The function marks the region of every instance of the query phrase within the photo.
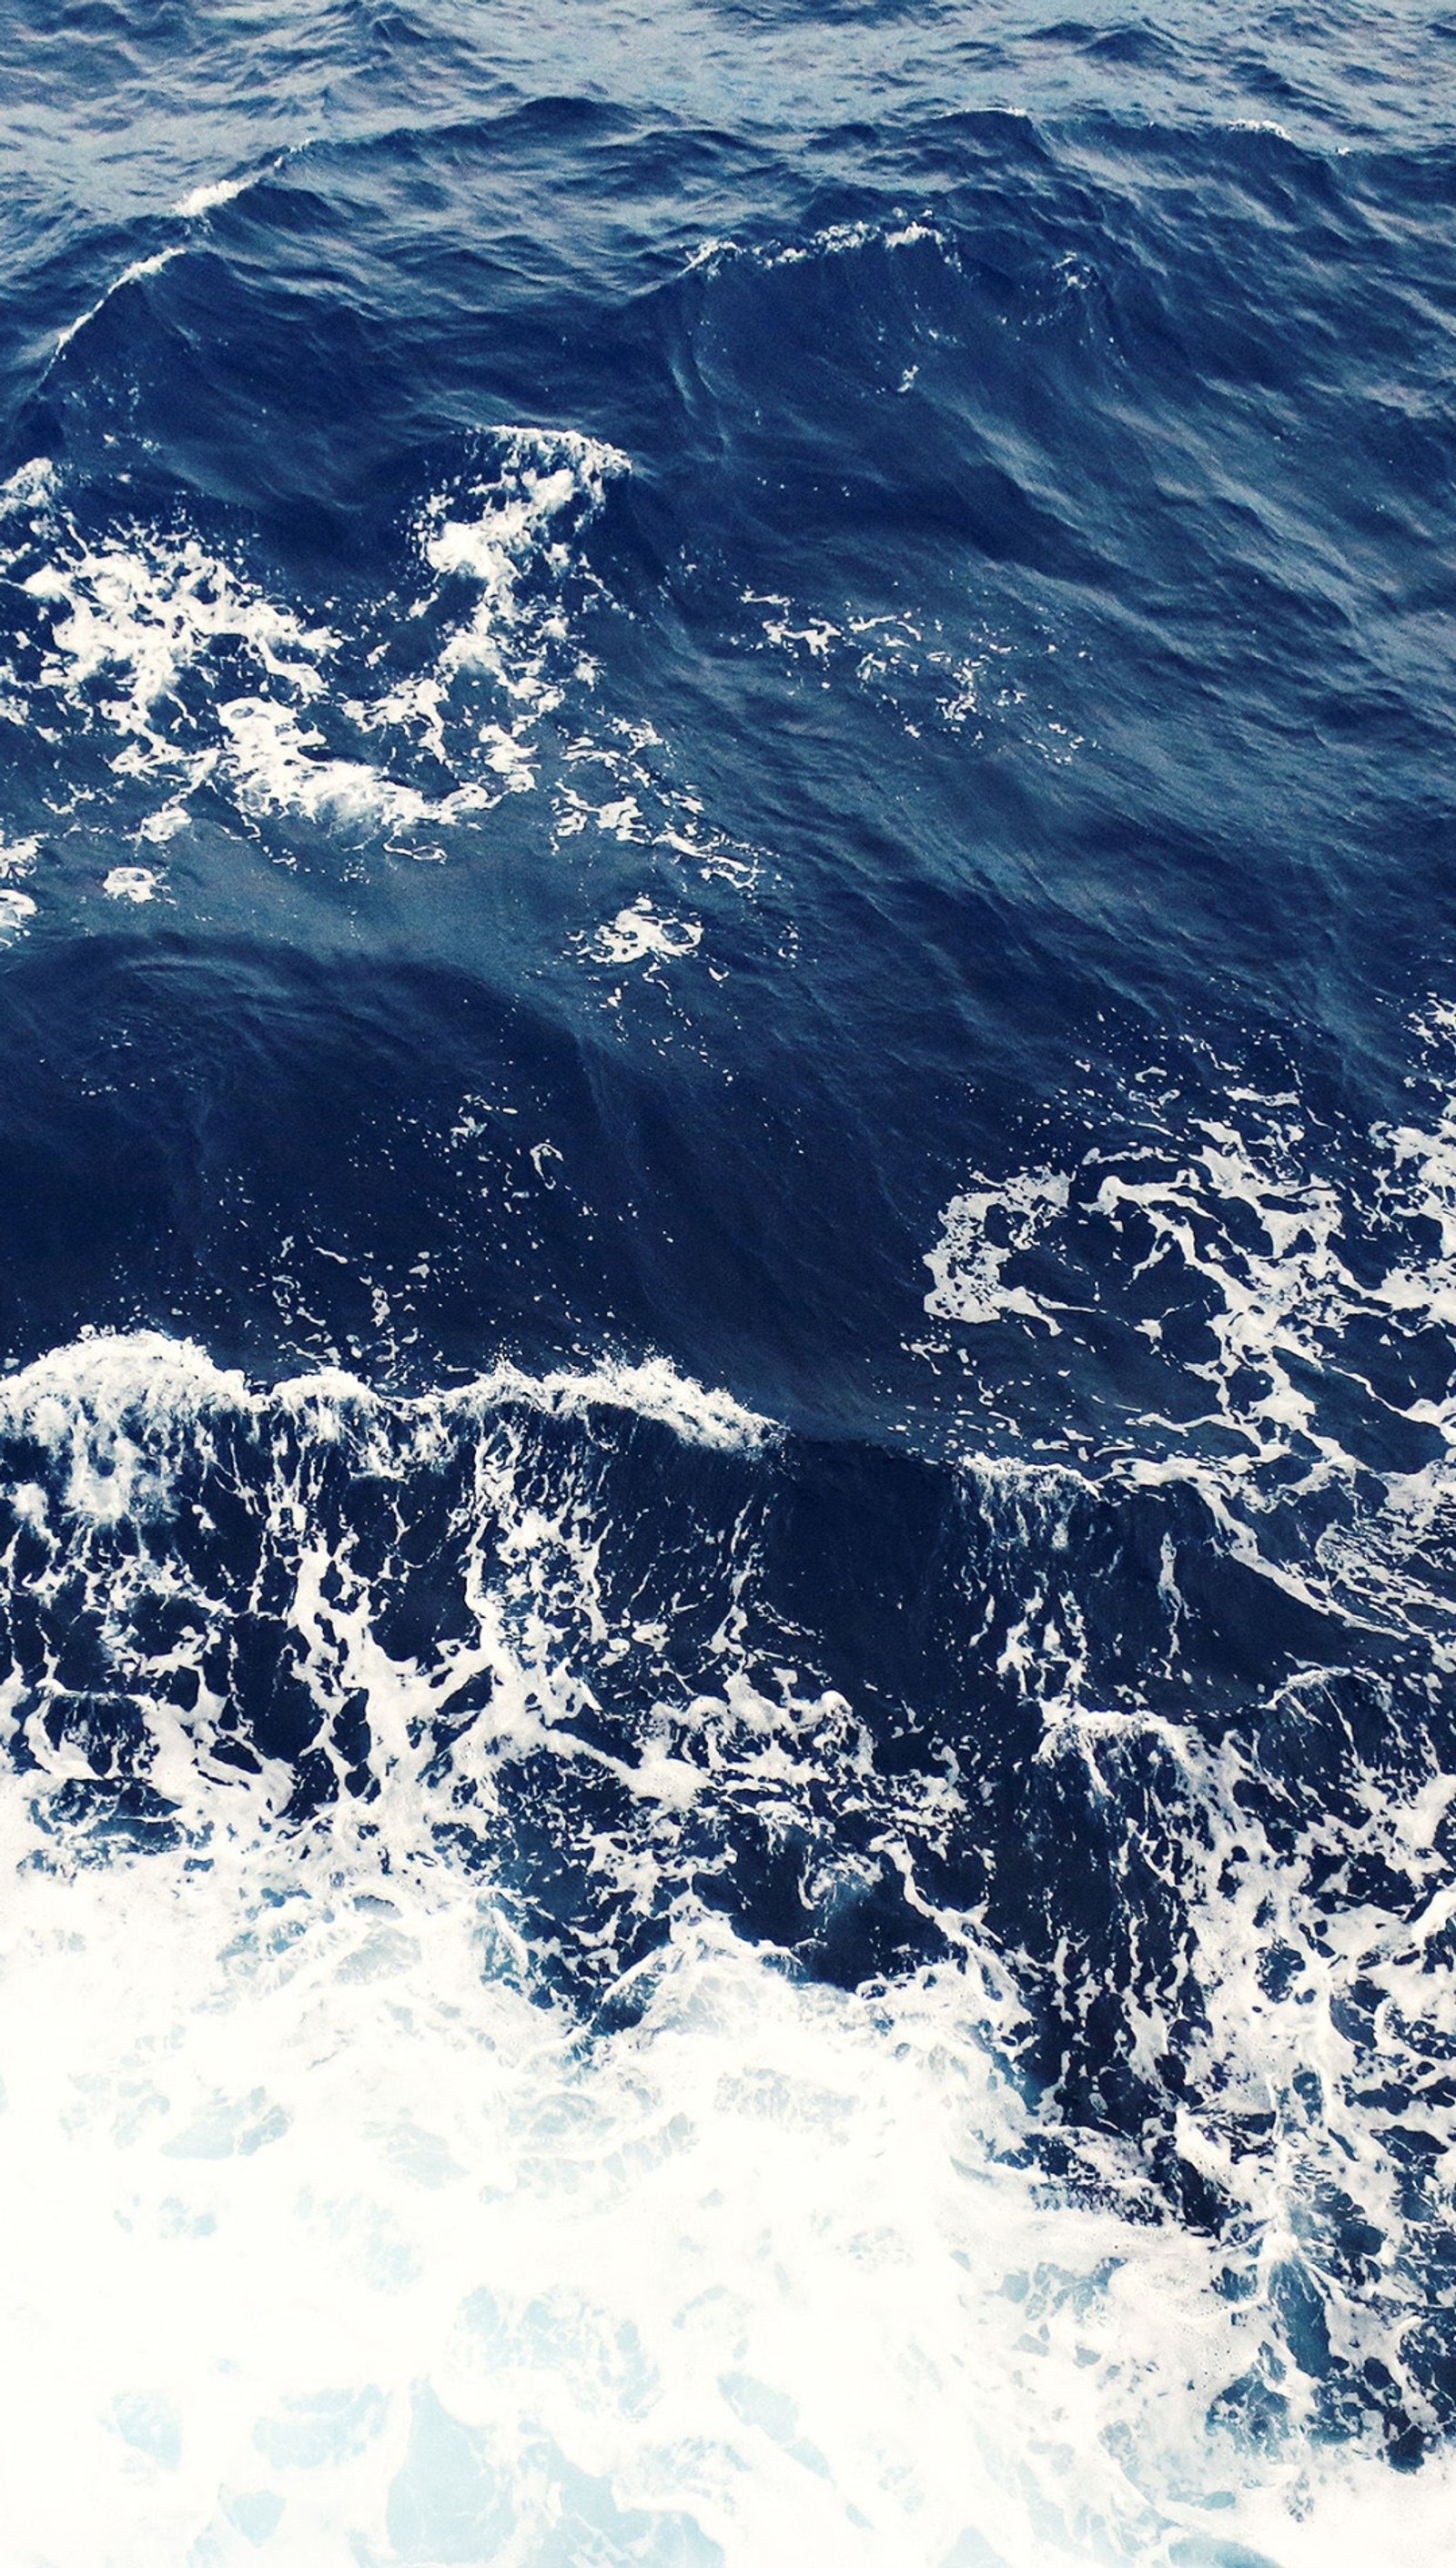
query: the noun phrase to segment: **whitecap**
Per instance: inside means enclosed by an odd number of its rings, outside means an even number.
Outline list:
[[[124,865],[112,869],[104,879],[103,889],[109,897],[137,904],[146,903],[155,897],[157,878],[154,872],[145,867]]]

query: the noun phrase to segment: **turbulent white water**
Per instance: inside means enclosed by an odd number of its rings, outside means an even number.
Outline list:
[[[679,1931],[634,2030],[589,2039],[501,1973],[488,1896],[243,1847],[214,1867],[158,1856],[64,1877],[30,1868],[8,1906],[0,2019],[8,2089],[0,2146],[9,2216],[4,2276],[6,2555],[18,2562],[332,2561],[785,2562],[808,2558],[1031,2568],[1062,2559],[1235,2562],[1234,2536],[1288,2568],[1360,2556],[1359,2506],[1381,2504],[1377,2477],[1209,2447],[1201,2412],[1235,2352],[1240,2315],[1214,2293],[1208,2251],[1176,2224],[1142,2225],[1066,2200],[1017,2161],[1026,2113],[994,2062],[999,2000],[975,1973],[941,1972],[875,2000],[802,1987],[721,1931]],[[1434,2564],[1444,2553],[1443,2493],[1428,2477],[1409,2490],[1404,2555]]]
[[[970,1916],[948,1921],[960,1958],[853,1992],[813,1984],[675,1885],[694,1808],[868,1811],[886,1843],[936,1833],[933,1782],[873,1783],[846,1705],[755,1683],[740,1628],[753,1542],[740,1528],[723,1556],[718,1692],[663,1705],[631,1748],[593,1740],[593,1682],[656,1628],[615,1624],[605,1557],[621,1517],[591,1476],[643,1434],[751,1477],[774,1449],[768,1424],[659,1366],[537,1381],[504,1372],[457,1394],[390,1403],[335,1375],[257,1393],[195,1354],[146,1338],[89,1340],[7,1384],[9,1680],[1,2029],[5,2556],[24,2568],[191,2563],[657,2563],[863,2561],[901,2568],[1046,2568],[1063,2560],[1295,2568],[1369,2557],[1365,2522],[1388,2523],[1388,2470],[1361,2452],[1250,2429],[1231,2383],[1278,2383],[1298,2428],[1302,2375],[1270,2337],[1310,2234],[1298,2215],[1322,2167],[1400,2220],[1338,2009],[1360,1973],[1433,2025],[1444,2001],[1392,1928],[1327,1952],[1315,2006],[1259,1982],[1273,1935],[1305,1935],[1302,1868],[1266,1855],[1228,1896],[1239,1775],[1162,1727],[1204,1883],[1191,1891],[1210,2017],[1202,2069],[1213,2117],[1191,2108],[1180,2144],[1245,2192],[1242,2250],[1168,2216],[1133,2145],[1068,2129],[1016,2071],[1023,2000]],[[641,1823],[585,1819],[588,1868],[631,1908],[666,1898],[667,1939],[619,1972],[608,1916],[596,2003],[560,1992],[550,1929],[520,1900],[513,1776],[542,1756],[619,1783]],[[337,1792],[309,1816],[289,1807],[293,1770],[232,1733],[207,1652],[266,1598],[291,1633]],[[411,1512],[432,1503],[455,1531],[468,1628],[422,1656],[387,1647],[390,1601],[412,1558]],[[1047,1754],[1117,1762],[1159,1729],[1061,1705]],[[1401,2327],[1397,2267],[1334,2320],[1342,2357],[1391,2354]],[[1404,2557],[1443,2559],[1450,2487],[1432,2465],[1402,2485]],[[1439,1810],[1428,1794],[1377,1819],[1416,1870]],[[1246,2165],[1226,2138],[1243,2104],[1274,2104],[1274,2139]],[[99,1665],[135,1709],[134,1733],[92,1711]],[[1056,1493],[988,1487],[1013,1522]],[[128,1771],[147,1787],[140,1821],[104,1782]],[[371,1491],[389,1518],[383,1557],[358,1512]],[[102,1637],[90,1678],[67,1660],[88,1629]],[[349,1707],[364,1701],[368,1748],[347,1752]],[[1021,1636],[1043,1679],[1051,1656],[1028,1620]]]

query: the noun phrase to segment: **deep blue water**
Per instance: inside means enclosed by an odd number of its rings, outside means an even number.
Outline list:
[[[866,2006],[977,1949],[1018,1992],[1003,2057],[1047,2186],[1207,2240],[1211,2285],[1249,2324],[1199,2412],[1244,2459],[1353,2448],[1379,2460],[1394,2556],[1402,2497],[1456,2426],[1451,1795],[1456,1788],[1456,20],[1435,8],[883,6],[10,0],[0,24],[0,1322],[6,1521],[1,1647],[18,1793],[48,1864],[199,1862],[236,1806],[271,1844],[388,1843],[403,1760],[431,1864],[488,1887],[517,1940],[501,1969],[605,2039],[632,2037],[658,1955],[702,1916]],[[1169,2496],[1142,2543],[1055,2556],[1262,2560],[1185,2528]],[[390,2558],[505,2557],[497,2536],[400,2531]],[[889,2533],[863,2556],[942,2567],[930,2534]],[[384,1662],[418,1684],[404,1731],[381,1713]],[[613,2518],[578,2558],[650,2557]],[[232,2558],[166,2535],[117,2558]]]

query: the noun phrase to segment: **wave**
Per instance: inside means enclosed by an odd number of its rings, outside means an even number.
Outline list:
[[[482,2543],[540,2567],[596,2546],[669,2564],[781,2556],[785,2541],[870,2560],[1228,2559],[1202,2526],[1309,2559],[1371,2490],[1308,2435],[1398,2413],[1396,2456],[1419,2447],[1425,2299],[1419,2132],[1435,2130],[1440,1995],[1420,1979],[1446,1914],[1433,1880],[1422,1917],[1310,1901],[1307,1846],[1284,1838],[1257,1762],[1147,1718],[1066,1716],[1031,1765],[1055,1828],[1087,1812],[1111,1829],[1126,1934],[1159,1937],[1148,1885],[1177,1876],[1185,1922],[1172,1980],[1107,1972],[1064,1912],[1053,1965],[1071,2007],[1116,1987],[1129,2011],[1133,2068],[1177,2086],[1168,2143],[1117,2131],[1036,2076],[1035,1973],[994,1931],[995,1901],[939,1911],[941,1957],[837,1988],[713,1887],[794,1837],[804,1897],[851,1906],[888,1844],[913,1898],[916,1862],[977,1809],[951,1760],[917,1769],[832,1690],[814,1691],[783,1614],[765,1647],[766,1491],[789,1457],[771,1424],[658,1364],[530,1379],[506,1369],[449,1393],[398,1400],[334,1374],[258,1388],[165,1340],[90,1338],[13,1376],[3,1390],[6,1846],[19,1886],[6,1922],[4,2164],[36,2210],[6,2292],[30,2308],[11,2499],[15,2536],[122,2559],[149,2541],[225,2562],[262,2537],[284,2558],[473,2556]],[[1071,1592],[1088,1566],[1075,1475],[985,1470],[981,1534],[1022,1586],[1022,1653],[1045,1677],[1052,1560]],[[1345,1859],[1428,1868],[1443,1804],[1433,1789],[1348,1815]],[[1285,1715],[1310,1744],[1318,1690],[1294,1686]],[[78,2353],[70,2270],[95,2316]],[[56,2432],[90,2467],[54,2473]]]
[[[1195,2406],[1223,2467],[1291,2489],[1316,2437],[1418,2458],[1446,2421],[1449,2352],[1434,2307],[1448,2116],[1444,1975],[1449,1765],[1422,1670],[1349,1659],[1313,1621],[1268,1625],[1279,1581],[1251,1568],[1215,1506],[1155,1475],[1101,1483],[1064,1462],[865,1456],[852,1470],[661,1365],[530,1378],[507,1368],[457,1390],[403,1398],[330,1373],[258,1389],[167,1340],[95,1338],[29,1367],[4,1386],[4,1648],[12,1841],[47,1878],[156,1868],[169,1900],[202,1876],[260,1915],[285,1879],[307,1903],[368,1881],[369,1896],[489,1919],[494,1980],[602,2041],[645,2041],[663,1974],[708,1942],[750,1978],[783,1955],[806,2008],[854,2003],[870,2025],[980,1990],[980,2042],[1017,2130],[1007,2157],[1061,2207],[1083,2201],[1120,2236],[1176,2231],[1198,2270]]]

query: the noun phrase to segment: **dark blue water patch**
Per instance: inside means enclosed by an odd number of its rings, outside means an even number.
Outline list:
[[[885,1239],[876,1171],[822,1104],[685,1069],[668,1095],[610,1041],[465,976],[406,963],[321,961],[148,938],[12,962],[7,979],[6,1329],[14,1358],[85,1325],[158,1325],[267,1364],[341,1356],[419,1383],[504,1353],[537,1367],[582,1348],[659,1346],[690,1366],[736,1343],[744,1379],[814,1398],[814,1374],[865,1351],[915,1305],[915,1238]]]
[[[1312,1274],[1282,1338],[1281,1368],[1355,1475],[1325,1499],[1314,1529],[1380,1503],[1380,1473],[1418,1472],[1441,1452],[1435,1409],[1451,1385],[1450,1342],[1428,1312],[1382,1302],[1382,1278],[1401,1260],[1420,1270],[1440,1248],[1434,1212],[1390,1196],[1389,1148],[1350,1116],[1347,1079],[1305,1090],[1294,1150],[1281,1129],[1292,1110],[1229,1106],[1229,1078],[1191,1044],[1133,1090],[1127,1109],[1024,1114],[1024,1078],[959,1092],[944,1074],[928,1005],[912,1049],[890,1015],[867,1051],[833,1017],[852,994],[820,982],[781,1023],[760,1000],[754,1062],[727,1080],[713,1059],[622,1040],[613,1018],[572,1021],[573,982],[512,988],[439,964],[159,937],[149,928],[64,952],[21,946],[6,964],[7,1346],[16,1361],[91,1324],[187,1330],[263,1369],[339,1356],[378,1377],[422,1386],[505,1352],[535,1369],[576,1353],[654,1348],[786,1420],[874,1419],[877,1401],[912,1404],[920,1436],[949,1432],[973,1388],[992,1437],[1149,1441],[1149,1412],[1189,1454],[1226,1455],[1246,1440],[1263,1357],[1209,1401],[1232,1293],[1275,1290],[1266,1222],[1331,1188],[1348,1287],[1324,1310]],[[1022,1243],[1002,1202],[986,1214],[985,1238],[1047,1317],[977,1330],[926,1321],[927,1260],[950,1192],[978,1165],[995,1193],[1037,1166],[1065,1171],[1066,1208],[1042,1236]],[[1230,1112],[1247,1127],[1249,1200],[1209,1185],[1200,1154]],[[1358,1095],[1411,1113],[1397,1055],[1362,1063]],[[1263,1525],[1267,1556],[1298,1563],[1311,1532],[1296,1503]],[[1250,1098],[1288,1095],[1289,1052],[1244,1070]],[[1191,1206],[1190,1258],[1167,1235],[1180,1200]],[[1130,1031],[1106,1046],[1108,1088]],[[1293,1487],[1306,1467],[1293,1447],[1282,1474]],[[1444,1593],[1438,1534],[1426,1570]]]
[[[1327,1017],[1368,979],[1371,911],[1392,985],[1445,938],[1440,884],[1451,819],[1434,755],[1449,712],[1449,654],[1409,651],[1398,612],[1368,593],[1351,509],[1374,508],[1386,566],[1403,521],[1424,565],[1439,557],[1443,431],[1388,426],[1374,384],[1387,360],[1332,374],[1322,347],[1338,312],[1333,279],[1302,239],[1241,248],[1242,274],[1218,246],[1220,289],[1252,326],[1282,311],[1264,379],[1248,347],[1218,356],[1202,190],[1122,212],[1121,267],[1086,257],[1087,211],[1053,165],[1044,238],[1018,197],[1016,242],[996,242],[1013,218],[1008,171],[920,239],[880,192],[815,198],[786,230],[643,295],[599,291],[601,398],[591,326],[562,329],[551,279],[526,283],[536,340],[493,375],[507,322],[497,289],[481,280],[481,344],[448,333],[473,388],[497,379],[495,414],[564,417],[609,435],[634,457],[638,482],[611,500],[597,558],[623,612],[600,633],[617,698],[670,716],[735,834],[775,847],[823,949],[844,942],[833,852],[861,841],[887,888],[906,877],[958,903],[988,892],[998,962],[1035,922],[1019,1004],[1067,1006],[1062,985],[1084,972],[1176,1012],[1190,972],[1225,981],[1246,1006]],[[134,437],[153,400],[173,458],[186,443],[188,350],[219,351],[203,309],[225,311],[241,374],[197,382],[195,417],[257,472],[259,408],[289,427],[264,494],[217,455],[190,477],[199,492],[263,507],[298,568],[378,573],[385,526],[368,501],[425,482],[452,402],[408,335],[390,244],[346,224],[326,291],[301,279],[296,305],[248,312],[292,254],[263,187],[222,214],[259,227],[259,249],[223,281],[208,247],[126,289],[61,359],[66,449],[82,466],[103,440]],[[744,592],[785,596],[785,624],[906,618],[925,648],[902,682],[857,676],[864,648],[836,648],[827,677],[812,653],[762,660],[763,613],[744,614]],[[1117,336],[1086,313],[1186,293],[1182,332]],[[988,708],[944,716],[954,687],[928,669],[932,625],[943,663],[978,664]],[[1370,287],[1408,367],[1427,329]],[[1301,270],[1304,327],[1268,271],[1271,256]],[[960,944],[967,975],[987,938],[971,905]],[[860,244],[834,247],[829,215],[869,225]],[[1371,842],[1370,807],[1395,835]]]

